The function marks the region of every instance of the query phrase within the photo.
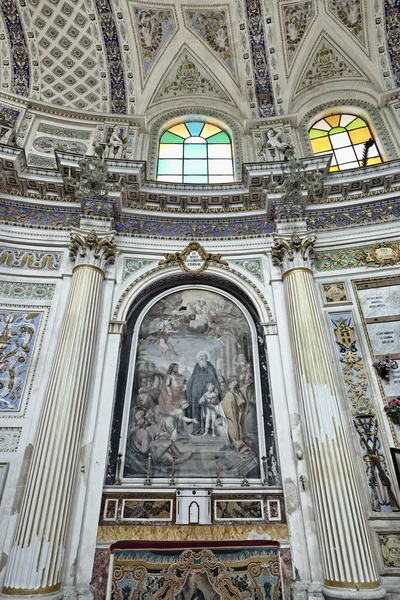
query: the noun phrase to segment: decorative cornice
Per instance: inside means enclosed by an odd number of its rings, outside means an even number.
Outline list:
[[[76,266],[89,266],[98,268],[104,271],[107,265],[115,262],[116,250],[115,238],[113,234],[99,235],[93,230],[86,234],[76,231],[71,232],[70,251],[70,257]]]
[[[312,263],[314,255],[314,246],[316,238],[315,234],[310,234],[300,237],[298,233],[294,232],[289,240],[287,239],[275,237],[274,244],[272,248],[272,259],[274,265],[280,267],[283,276],[289,271],[295,269],[305,269],[312,270]]]

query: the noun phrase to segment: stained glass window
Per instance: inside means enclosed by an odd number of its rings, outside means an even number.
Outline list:
[[[383,162],[380,154],[367,123],[361,118],[355,115],[347,114],[338,114],[318,120],[309,131],[309,135],[314,154],[319,155],[333,155],[330,170],[332,172],[372,165]]]
[[[194,184],[230,183],[234,181],[232,149],[231,140],[227,133],[217,126],[207,122],[189,121],[171,127],[163,133],[160,139],[158,157],[157,181]]]

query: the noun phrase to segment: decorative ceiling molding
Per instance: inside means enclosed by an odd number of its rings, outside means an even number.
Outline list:
[[[162,80],[157,89],[150,104],[152,105],[167,100],[165,99],[189,96],[198,96],[203,98],[207,96],[227,102],[232,102],[229,95],[200,62],[189,50],[185,44],[181,49],[177,58],[173,61],[170,69]]]
[[[6,92],[10,92],[12,84],[12,63],[11,50],[10,45],[8,41],[8,35],[3,12],[0,9],[0,52],[1,84],[2,90]]]
[[[384,0],[384,11],[386,31],[386,39],[391,65],[396,86],[400,86],[400,48],[399,41],[400,19],[400,0]]]
[[[285,51],[284,55],[287,72],[290,71],[300,46],[317,14],[317,9],[314,0],[307,0],[303,2],[293,1],[281,2],[279,6],[279,14],[282,38],[285,46]]]
[[[334,80],[351,79],[369,81],[369,79],[358,69],[350,58],[345,54],[343,50],[338,48],[330,37],[324,32],[322,32],[315,45],[306,64],[303,68],[296,87],[295,96],[315,86]]]
[[[356,39],[366,52],[368,50],[368,42],[366,24],[366,7],[365,0],[325,0],[326,11],[343,26],[345,27],[352,37]]]
[[[130,3],[130,8],[131,20],[135,35],[141,73],[142,89],[160,53],[164,50],[173,37],[177,30],[177,21],[175,9],[170,5],[165,5],[162,7],[157,7],[153,5],[138,5]]]
[[[22,96],[28,96],[30,88],[30,65],[28,48],[24,31],[19,11],[15,0],[0,0],[0,6],[7,30],[8,38],[11,50],[12,66],[12,78],[11,91]]]
[[[258,112],[260,117],[270,117],[276,114],[273,94],[270,79],[269,69],[263,23],[263,10],[260,0],[245,0],[246,11],[249,34],[256,95],[258,106]]]
[[[228,69],[231,75],[236,75],[234,55],[234,45],[231,38],[232,27],[230,23],[229,6],[221,7],[213,6],[211,10],[209,6],[194,9],[185,7],[183,9],[183,13],[186,27],[198,37],[202,42],[206,44]]]

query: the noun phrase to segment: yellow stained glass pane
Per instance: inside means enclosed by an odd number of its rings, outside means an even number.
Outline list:
[[[183,154],[183,144],[177,144],[171,143],[173,144],[160,144],[159,149],[159,158],[182,158]]]
[[[326,117],[325,121],[326,120],[332,127],[336,127],[339,126],[340,119],[341,115],[334,115],[329,117]]]
[[[369,158],[367,162],[367,166],[371,165],[376,164],[382,163],[382,161],[381,157],[377,156],[378,157],[373,157]]]
[[[185,139],[191,135],[188,130],[185,124],[181,122],[181,124],[174,126],[169,129],[170,132],[180,136]]]
[[[331,166],[329,170],[331,172],[339,171],[339,167],[337,166]]]
[[[215,134],[221,131],[221,129],[220,128],[209,123],[206,123],[203,128],[201,133],[202,137],[207,138],[210,136]]]
[[[327,151],[332,149],[331,143],[329,137],[323,137],[321,138],[317,138],[313,140],[311,140],[311,144],[315,155],[316,153]]]
[[[349,131],[350,138],[353,144],[357,144],[366,142],[367,141],[371,138],[371,134],[369,128],[367,127],[362,127],[362,128]]]

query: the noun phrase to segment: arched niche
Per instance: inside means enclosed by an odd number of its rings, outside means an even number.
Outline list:
[[[221,475],[225,482],[239,485],[245,468],[248,479],[258,482],[264,478],[261,457],[266,456],[271,483],[277,483],[277,464],[265,350],[258,314],[249,298],[233,284],[218,277],[204,275],[173,276],[142,292],[131,308],[127,322],[127,332],[122,344],[111,438],[107,484],[113,484],[118,453],[122,454],[121,478],[124,484],[140,488],[144,483],[150,454],[152,482],[162,485],[168,484],[171,476],[173,458],[175,463],[175,477],[178,484],[214,485],[216,478],[216,456],[218,456]],[[201,364],[200,353],[207,353]],[[207,384],[213,384],[205,395]]]

